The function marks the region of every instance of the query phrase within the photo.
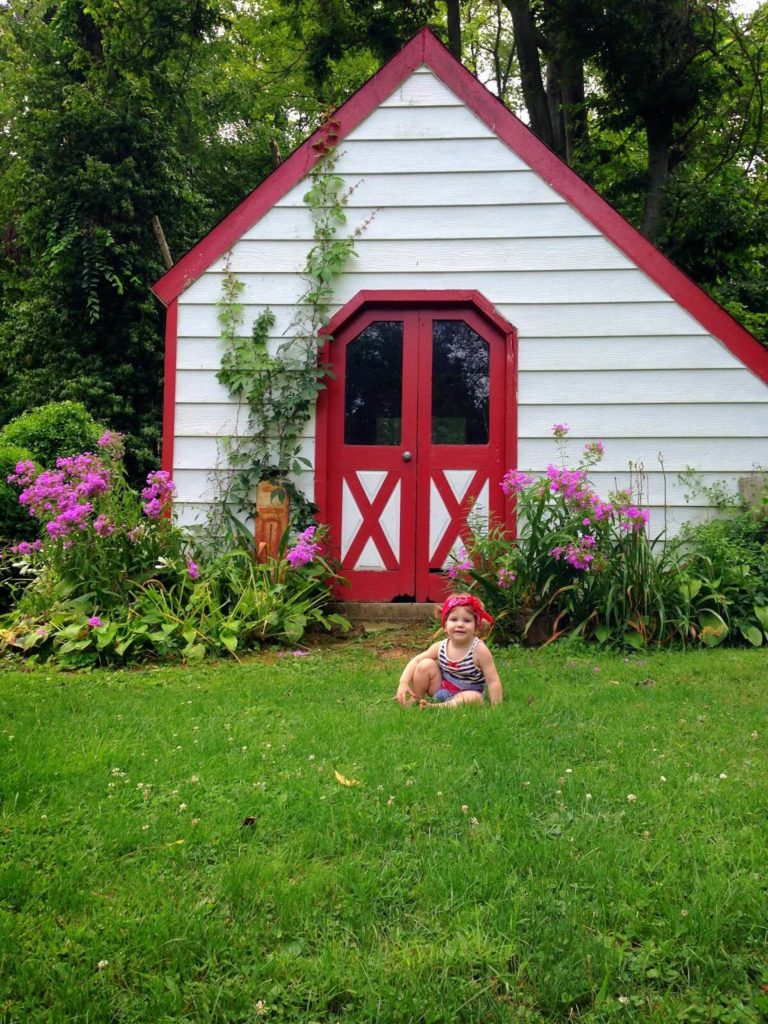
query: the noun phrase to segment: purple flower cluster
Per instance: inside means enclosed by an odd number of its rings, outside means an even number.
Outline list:
[[[578,544],[570,543],[566,546],[556,546],[548,552],[551,557],[558,561],[562,558],[573,568],[577,570],[589,570],[595,557],[594,549],[597,542],[595,537],[590,534],[584,534],[578,540]]]
[[[533,483],[533,477],[527,473],[517,470],[509,470],[502,479],[501,488],[504,494],[508,496],[515,495]]]
[[[124,440],[124,434],[107,429],[98,440],[97,444],[100,448],[104,449],[111,459],[115,461],[121,459],[125,451]]]
[[[187,559],[187,569],[189,577],[193,581],[199,579],[200,573],[199,566],[191,559]]]
[[[561,440],[570,432],[570,425],[563,423],[558,423],[553,425],[552,432],[555,438]]]
[[[639,532],[645,529],[649,519],[649,510],[641,509],[634,505],[628,505],[618,508],[619,526],[620,529],[627,532],[632,531]]]
[[[502,567],[498,570],[497,577],[498,586],[504,589],[509,589],[517,579],[517,575],[512,571]]]
[[[47,533],[54,538],[63,538],[73,532],[87,530],[90,515],[93,510],[92,500],[105,493],[111,485],[111,472],[98,456],[87,452],[80,455],[57,459],[55,470],[38,472],[31,461],[23,461],[17,464],[15,473],[8,476],[8,481],[23,488],[18,499],[34,518],[46,523]]]
[[[316,527],[311,526],[298,536],[297,543],[286,552],[286,559],[292,567],[297,568],[311,563],[317,556],[321,549],[321,544],[313,540],[316,532]]]
[[[473,565],[466,547],[462,544],[458,544],[451,554],[453,560],[446,570],[450,579],[456,580],[460,572],[472,570]]]
[[[163,470],[158,470],[147,475],[147,486],[142,490],[141,495],[145,502],[142,511],[149,519],[159,520],[170,508],[174,492],[174,485],[168,472]]]
[[[42,549],[42,540],[38,539],[32,542],[22,541],[7,550],[12,554],[19,554],[25,556]]]

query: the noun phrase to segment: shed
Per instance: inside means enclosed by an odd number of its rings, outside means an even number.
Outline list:
[[[541,472],[554,458],[552,425],[567,421],[574,455],[589,441],[602,439],[607,455],[592,477],[601,495],[628,483],[628,466],[642,467],[653,533],[708,515],[707,498],[689,499],[677,475],[691,467],[704,485],[731,484],[765,464],[768,429],[768,352],[539,140],[424,28],[333,115],[339,136],[337,170],[354,188],[348,202],[351,224],[373,216],[356,244],[357,255],[338,281],[329,356],[335,375],[321,397],[303,444],[312,468],[295,482],[320,508],[356,600],[427,599],[438,596],[440,571],[463,528],[472,499],[479,514],[506,515],[498,482],[509,467]],[[221,438],[238,431],[238,410],[216,378],[222,352],[217,310],[226,263],[244,285],[245,330],[267,305],[275,312],[274,345],[283,339],[305,285],[301,275],[314,230],[303,198],[307,175],[319,157],[316,132],[153,286],[167,308],[163,462],[177,484],[177,516],[186,525],[200,520],[215,497]]]

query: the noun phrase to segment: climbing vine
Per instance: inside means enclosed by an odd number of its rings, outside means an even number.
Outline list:
[[[355,240],[365,230],[370,218],[344,238],[338,234],[347,222],[345,207],[352,190],[336,172],[338,121],[328,121],[315,148],[321,155],[310,174],[310,186],[303,199],[313,217],[313,241],[302,275],[307,287],[296,303],[296,312],[286,332],[287,340],[272,348],[268,340],[276,318],[268,306],[255,318],[249,338],[239,335],[245,310],[239,300],[244,286],[231,269],[231,252],[227,258],[218,313],[224,350],[217,378],[248,414],[245,430],[227,439],[226,452],[231,471],[222,501],[239,512],[251,512],[255,486],[261,479],[284,479],[312,466],[301,453],[301,438],[330,367],[319,362],[319,352],[327,339],[319,332],[330,316],[335,282],[355,253]],[[303,498],[291,484],[285,485],[300,505]]]

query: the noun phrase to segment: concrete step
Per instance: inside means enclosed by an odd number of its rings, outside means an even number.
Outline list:
[[[380,627],[428,626],[437,625],[437,613],[439,606],[431,603],[422,604],[412,603],[393,603],[339,602],[333,609],[345,617],[354,625],[363,623]]]

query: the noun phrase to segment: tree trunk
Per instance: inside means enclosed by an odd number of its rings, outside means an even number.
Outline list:
[[[542,75],[536,36],[536,28],[529,4],[529,0],[502,0],[512,18],[515,41],[520,69],[522,91],[529,116],[532,130],[550,148],[555,149],[555,142],[546,94],[542,81]]]
[[[448,43],[451,53],[460,61],[462,56],[461,35],[460,6],[460,0],[447,0],[447,15]]]
[[[645,124],[648,150],[648,175],[646,201],[641,229],[648,239],[654,242],[658,236],[661,225],[665,193],[669,175],[669,166],[672,137],[672,123],[666,118],[651,119],[647,119]]]

